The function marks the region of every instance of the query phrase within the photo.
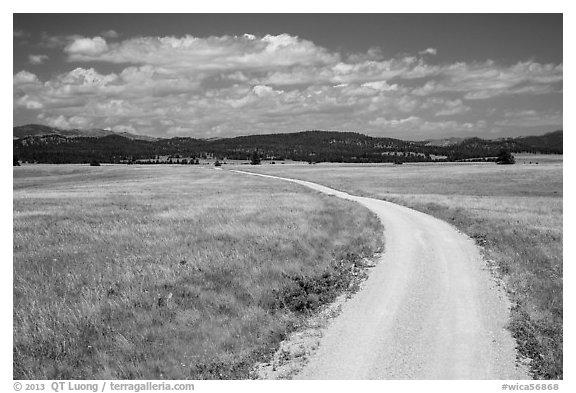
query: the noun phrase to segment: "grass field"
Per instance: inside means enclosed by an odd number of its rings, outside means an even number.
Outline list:
[[[513,304],[510,327],[517,340],[520,353],[532,359],[531,368],[535,378],[560,379],[563,374],[562,356],[563,336],[563,288],[562,243],[563,201],[562,156],[531,156],[517,155],[517,165],[505,166],[485,163],[377,165],[326,164],[308,165],[266,165],[248,168],[252,171],[312,181],[354,194],[375,197],[408,206],[448,221],[473,238],[483,247],[486,258],[505,284]]]
[[[174,379],[247,378],[252,365],[270,355],[282,339],[308,314],[350,286],[351,266],[382,247],[380,222],[368,210],[349,202],[323,196],[296,185],[190,166],[133,166],[27,165],[14,168],[13,213],[14,254],[13,361],[15,379]]]

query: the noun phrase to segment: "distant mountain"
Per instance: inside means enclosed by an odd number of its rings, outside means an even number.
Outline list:
[[[119,135],[132,140],[144,140],[153,141],[159,139],[151,137],[133,134],[126,132],[115,132],[111,130],[99,129],[64,129],[36,124],[30,124],[28,125],[13,127],[13,139],[21,139],[30,136],[60,135],[71,138],[78,137],[90,137],[99,138],[111,135]]]
[[[530,146],[534,148],[556,150],[562,152],[563,142],[563,133],[562,129],[542,135],[538,136],[530,136],[515,138],[516,141],[524,145]]]
[[[518,153],[521,152],[551,154],[563,154],[563,130],[558,130],[544,135],[510,138],[505,138],[494,140],[486,140],[478,138],[468,138],[457,144],[446,148],[455,151],[451,158],[456,159],[459,154],[465,158],[471,154],[482,156],[488,156],[494,152],[503,149]]]
[[[453,161],[496,157],[503,148],[513,152],[548,153],[563,154],[562,130],[538,136],[486,140],[478,138],[436,140],[432,141],[407,141],[390,138],[379,138],[351,132],[321,131],[307,131],[294,133],[255,135],[215,139],[199,139],[180,137],[165,139],[148,138],[130,134],[115,133],[107,130],[63,130],[37,125],[15,127],[13,146],[14,155],[25,161],[52,163],[79,163],[97,160],[104,162],[132,162],[140,160],[158,160],[162,157],[209,157],[248,160],[255,150],[265,159],[280,160],[286,159],[315,162],[415,162],[441,160]]]
[[[21,126],[13,127],[13,138],[18,139],[23,138],[28,136],[32,136],[53,135],[60,134],[61,130],[60,129],[42,125],[34,124],[25,125]]]
[[[457,144],[462,142],[465,138],[452,137],[450,138],[440,139],[436,139],[428,140],[424,141],[427,146],[449,146]]]

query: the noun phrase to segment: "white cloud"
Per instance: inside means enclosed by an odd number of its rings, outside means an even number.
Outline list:
[[[87,128],[91,126],[90,119],[82,116],[75,116],[67,117],[62,115],[54,116],[47,116],[43,114],[39,114],[37,118],[45,124],[53,127],[65,129],[76,128]]]
[[[420,55],[431,55],[433,56],[437,55],[437,49],[433,48],[428,48],[419,52]]]
[[[42,32],[40,38],[40,46],[51,49],[63,47],[68,43],[69,43],[76,37],[71,37],[60,35],[51,35],[45,32]]]
[[[34,74],[27,71],[23,70],[14,75],[13,80],[13,85],[16,86],[27,84],[35,84],[39,82],[39,81],[38,77]]]
[[[282,67],[331,63],[338,59],[338,54],[333,54],[309,41],[285,34],[276,36],[268,35],[261,38],[252,35],[199,38],[188,35],[181,37],[137,37],[108,45],[102,37],[87,38],[79,37],[66,47],[66,51],[71,61],[105,61],[115,63],[145,64],[181,70],[185,69],[190,71],[205,70],[219,71]]]
[[[104,86],[114,81],[119,77],[115,74],[102,75],[98,73],[94,68],[86,69],[79,67],[67,73],[63,74],[58,78],[60,82],[64,85],[89,86]]]
[[[249,79],[245,74],[239,71],[237,71],[232,73],[224,75],[221,77],[231,80],[241,82],[247,82]]]
[[[28,60],[30,64],[34,65],[38,65],[42,64],[49,59],[49,56],[43,54],[33,55],[35,54],[32,54],[28,55]]]
[[[272,88],[273,87],[262,85],[257,85],[253,87],[253,89],[254,93],[260,98],[273,96],[282,93],[282,91],[277,91]]]
[[[105,53],[108,51],[108,46],[106,40],[99,36],[91,38],[78,37],[73,39],[63,50],[69,55],[71,59],[77,58],[78,59],[96,57]]]
[[[499,66],[492,61],[487,61],[483,63],[457,63],[443,67],[437,79],[429,81],[422,87],[414,89],[413,93],[419,95],[426,95],[444,92],[460,92],[465,93],[464,98],[472,100],[491,98],[502,95],[525,94],[544,94],[558,91],[557,85],[563,81],[562,64],[557,65],[551,64],[541,64],[533,61],[521,62],[509,67]]]
[[[361,85],[364,87],[368,87],[375,90],[384,91],[393,91],[398,89],[398,85],[396,84],[389,85],[386,81],[376,81],[372,82],[367,82]]]
[[[445,116],[451,116],[465,113],[469,111],[470,107],[464,104],[464,102],[460,99],[454,99],[454,100],[438,97],[430,97],[425,101],[424,108],[430,108],[434,110],[436,117]]]
[[[102,32],[98,37],[44,37],[45,42],[60,46],[69,61],[87,62],[88,66],[76,68],[42,81],[32,72],[20,71],[14,75],[14,105],[21,110],[39,111],[39,120],[63,127],[107,127],[160,135],[175,135],[187,133],[202,136],[265,132],[290,131],[314,128],[382,132],[458,133],[488,130],[488,125],[473,120],[465,121],[466,117],[490,115],[489,124],[500,120],[511,124],[512,118],[499,119],[487,112],[485,102],[496,96],[525,95],[537,96],[561,91],[563,64],[541,64],[534,61],[505,65],[490,61],[474,63],[430,64],[425,56],[403,56],[386,59],[379,50],[373,48],[365,53],[349,55],[330,51],[311,42],[288,34],[260,36],[253,35],[212,37],[136,37],[122,40],[106,41],[114,35]],[[104,73],[98,68],[101,62],[113,63],[116,72]]]
[[[15,29],[14,31],[13,29],[13,38],[22,38],[29,37],[29,34],[23,30],[19,30]]]
[[[411,116],[406,118],[400,119],[392,119],[390,120],[384,117],[379,117],[371,121],[370,120],[370,124],[381,127],[390,127],[394,128],[401,127],[414,127],[420,125],[423,120],[415,116]]]
[[[53,116],[47,116],[42,113],[38,115],[38,119],[40,120],[47,125],[58,128],[64,128],[62,129],[70,128],[70,124],[64,116],[62,115],[51,117]]]
[[[406,118],[394,119],[388,119],[384,117],[379,117],[369,123],[375,126],[379,127],[387,131],[389,135],[394,135],[398,137],[403,137],[407,134],[415,139],[430,138],[449,135],[462,135],[469,136],[477,133],[480,134],[490,131],[487,124],[484,120],[473,122],[461,122],[453,120],[440,121],[436,120],[432,121],[416,116],[410,116]]]
[[[504,117],[494,123],[498,126],[517,127],[541,127],[550,126],[561,127],[563,123],[563,116],[561,111],[547,111],[525,110],[518,110],[505,113]]]
[[[42,109],[44,106],[41,102],[33,98],[26,94],[23,95],[18,97],[17,97],[14,103],[16,107],[21,107],[32,110]]]
[[[105,30],[100,33],[100,36],[106,38],[110,39],[114,39],[119,37],[119,33],[114,30]]]

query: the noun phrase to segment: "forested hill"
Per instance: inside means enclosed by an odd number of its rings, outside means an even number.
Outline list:
[[[37,125],[14,127],[13,153],[22,161],[45,163],[82,163],[97,160],[101,162],[131,162],[139,160],[153,160],[168,156],[189,158],[210,156],[221,159],[234,159],[247,160],[256,150],[262,159],[280,160],[285,159],[319,162],[394,162],[444,160],[451,161],[495,156],[504,148],[513,152],[550,153],[562,153],[562,130],[543,135],[493,140],[475,138],[441,141],[405,141],[397,139],[372,137],[357,133],[328,131],[310,131],[280,134],[254,135],[210,140],[178,137],[169,139],[157,139],[130,134],[126,135],[103,130],[73,130],[73,135],[64,135],[67,131]]]

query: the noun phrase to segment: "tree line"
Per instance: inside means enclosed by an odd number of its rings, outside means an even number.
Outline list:
[[[355,133],[320,131],[307,131],[302,133],[257,135],[215,140],[205,140],[190,138],[175,138],[152,141],[130,139],[117,135],[110,135],[98,138],[90,137],[69,138],[58,135],[25,137],[13,141],[13,153],[22,161],[42,163],[88,163],[95,161],[106,163],[139,163],[160,164],[166,162],[158,157],[170,157],[173,163],[180,163],[185,159],[187,164],[196,163],[198,159],[207,158],[252,161],[255,152],[261,160],[289,160],[313,162],[339,162],[362,163],[456,161],[497,157],[502,149],[512,152],[549,153],[562,153],[561,133],[549,138],[545,136],[509,139],[495,141],[471,138],[450,146],[432,146],[422,142],[405,141],[391,138],[377,138]]]

